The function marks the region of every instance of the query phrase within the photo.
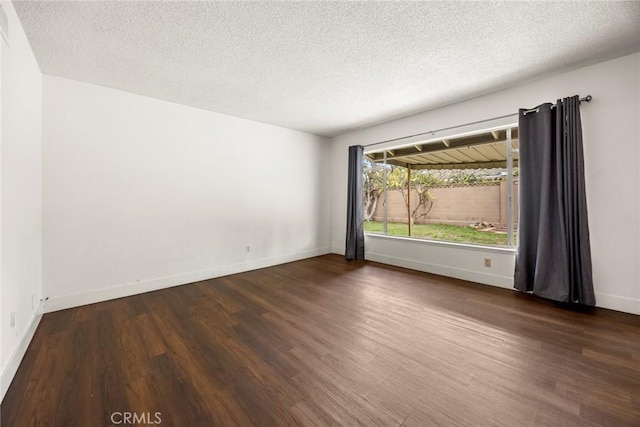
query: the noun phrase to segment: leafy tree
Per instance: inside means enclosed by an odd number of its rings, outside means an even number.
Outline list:
[[[477,172],[478,171],[472,170],[469,171],[465,170],[453,170],[449,175],[447,179],[447,184],[460,185],[472,185],[481,183],[486,179]]]
[[[378,200],[383,190],[383,176],[384,178],[383,168],[377,165],[365,156],[363,168],[363,197],[364,217],[365,221],[371,221],[371,220],[376,209]]]
[[[438,170],[412,170],[411,175],[411,207],[410,218],[411,224],[427,216],[432,209],[435,199],[431,192],[431,188],[454,185],[476,185],[496,183],[500,180],[503,169],[498,169]],[[365,157],[363,167],[363,197],[364,217],[366,221],[371,221],[375,212],[379,198],[383,194],[384,184],[384,171],[387,170],[387,190],[392,191],[400,191],[406,205],[409,210],[409,200],[407,186],[407,168],[399,166],[378,164]],[[519,176],[517,167],[514,171],[514,176]]]
[[[400,191],[407,207],[410,211],[410,218],[411,224],[424,217],[426,217],[433,207],[435,198],[430,191],[431,188],[442,184],[443,180],[440,173],[433,171],[419,170],[411,172],[411,185],[413,206],[409,208],[408,174],[408,170],[403,167],[393,167],[392,171],[388,175],[387,188],[391,190]]]

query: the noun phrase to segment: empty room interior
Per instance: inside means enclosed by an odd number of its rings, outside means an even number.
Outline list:
[[[515,2],[29,1],[0,0],[0,423],[3,427],[149,425],[183,426],[246,425],[523,426],[639,426],[640,415],[640,1]]]

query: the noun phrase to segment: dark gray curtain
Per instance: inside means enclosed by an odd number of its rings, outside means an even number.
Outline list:
[[[349,146],[348,173],[347,215],[346,240],[346,258],[350,260],[359,259],[364,259],[364,242],[363,219],[363,202],[362,198],[363,182],[363,157],[364,147],[360,146]]]
[[[548,103],[538,107],[539,111],[526,114],[524,108],[519,111],[519,173],[520,213],[514,287],[519,290],[533,293],[556,301],[595,305],[584,176],[584,165],[581,122],[578,96],[557,101],[555,109]]]

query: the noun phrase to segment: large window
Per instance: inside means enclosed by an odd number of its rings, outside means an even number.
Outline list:
[[[382,150],[365,152],[363,200],[365,219],[365,232],[451,242],[490,246],[513,247],[517,242],[518,193],[518,130],[515,125],[447,139],[432,140],[421,143]]]

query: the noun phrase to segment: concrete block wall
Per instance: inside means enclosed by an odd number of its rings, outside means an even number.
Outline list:
[[[416,223],[439,223],[459,225],[467,225],[479,222],[490,222],[505,227],[507,222],[506,196],[507,198],[506,182],[501,182],[497,185],[465,186],[434,188],[430,190],[435,199],[432,209],[427,216],[420,219]],[[388,191],[387,200],[387,216],[389,222],[407,223],[407,207],[400,191]],[[383,195],[380,196],[373,219],[382,222],[384,213],[383,200]],[[514,221],[517,221],[517,183],[514,183]],[[412,207],[414,207],[418,192],[412,191]]]

